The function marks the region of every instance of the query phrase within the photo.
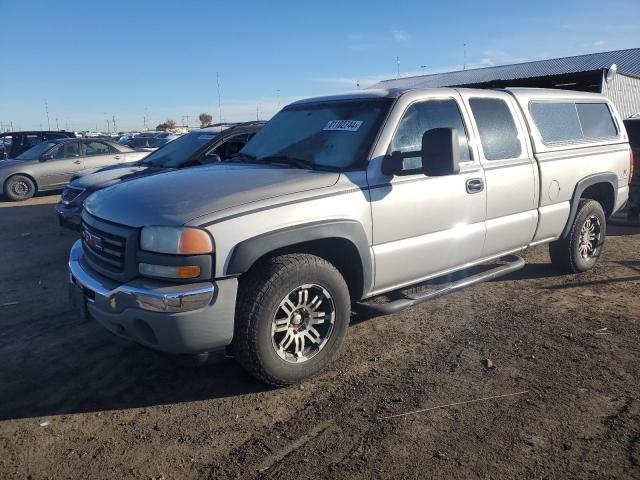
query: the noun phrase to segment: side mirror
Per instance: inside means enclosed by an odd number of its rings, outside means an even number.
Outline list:
[[[53,158],[53,154],[49,153],[45,153],[40,157],[40,161],[43,162],[44,162]]]
[[[428,176],[444,176],[460,173],[459,162],[460,158],[458,133],[455,129],[447,128],[437,128],[428,130],[423,134],[421,154],[422,158],[422,169],[424,174]]]

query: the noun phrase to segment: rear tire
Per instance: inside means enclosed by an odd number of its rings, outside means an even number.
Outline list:
[[[4,190],[4,195],[12,201],[23,201],[32,197],[36,192],[36,185],[29,177],[22,175],[14,175],[5,181]]]
[[[263,382],[278,386],[283,386],[299,382],[315,374],[327,366],[336,355],[345,337],[350,318],[350,300],[348,288],[342,276],[332,264],[322,258],[308,254],[293,254],[267,259],[254,267],[240,279],[233,345],[233,349],[237,360],[248,372]]]
[[[549,252],[552,264],[559,269],[568,273],[581,273],[592,269],[595,265],[603,250],[606,232],[606,218],[602,206],[597,201],[589,199],[581,199],[576,214],[574,221],[567,236],[549,244]]]

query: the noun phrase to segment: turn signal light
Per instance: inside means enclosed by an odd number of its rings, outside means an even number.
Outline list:
[[[183,279],[190,279],[199,277],[201,273],[201,268],[198,266],[177,266],[157,265],[145,263],[139,263],[139,271],[141,275],[158,278]]]

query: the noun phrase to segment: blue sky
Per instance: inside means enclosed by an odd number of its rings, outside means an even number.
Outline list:
[[[357,79],[363,87],[397,74],[396,57],[400,59],[401,76],[462,69],[465,43],[467,68],[495,65],[640,46],[640,0],[600,0],[515,2],[511,1],[347,1],[181,1],[113,1],[105,2],[0,0],[0,43],[3,53],[0,67],[0,128],[10,121],[19,129],[48,127],[44,104],[46,98],[52,129],[57,117],[60,128],[106,130],[106,119],[115,116],[119,131],[142,127],[145,112],[152,127],[169,117],[179,122],[188,114],[195,125],[198,114],[206,110],[219,120],[216,75],[220,78],[223,121],[255,120],[257,108],[262,118],[269,118],[283,105],[298,98],[355,89]]]

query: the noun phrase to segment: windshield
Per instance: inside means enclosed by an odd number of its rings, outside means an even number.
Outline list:
[[[373,141],[383,119],[393,100],[385,98],[372,100],[322,102],[324,103],[294,105],[287,107],[271,119],[242,150],[240,154],[276,162],[280,159],[291,159],[301,161],[310,166],[318,166],[340,169],[352,167],[365,161]]]
[[[15,158],[21,160],[34,160],[38,159],[47,151],[58,144],[54,142],[43,142],[27,150]]]
[[[189,162],[195,154],[218,136],[217,132],[200,132],[196,131],[184,135],[168,143],[152,153],[144,159],[142,163],[146,165],[162,166],[171,168],[178,167],[185,163]]]

